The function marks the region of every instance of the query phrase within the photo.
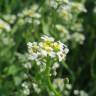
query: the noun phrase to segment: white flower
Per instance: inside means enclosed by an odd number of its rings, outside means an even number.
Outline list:
[[[29,60],[36,60],[38,58],[38,54],[37,53],[33,53],[29,55]]]
[[[31,48],[32,47],[32,43],[30,42],[27,43],[28,48]]]
[[[64,79],[60,78],[56,78],[55,80],[54,78],[53,84],[55,88],[59,88],[61,92],[62,90],[63,92],[64,86]],[[61,85],[62,85],[62,86],[61,87]]]
[[[70,50],[66,47],[65,46],[64,52],[66,55],[69,51]]]
[[[36,59],[36,63],[39,67],[41,64],[40,60]]]
[[[28,47],[28,52],[33,54],[38,53],[39,47],[37,44],[37,42],[32,42],[34,43],[29,42],[27,43]]]
[[[71,39],[76,42],[82,44],[83,44],[84,40],[85,40],[85,36],[81,33],[76,32],[72,34]]]
[[[80,96],[88,96],[88,95],[85,91],[81,90],[80,91]]]
[[[23,89],[23,93],[26,95],[29,95],[30,93],[30,89],[26,88],[27,89]]]
[[[31,84],[33,85],[34,90],[38,95],[41,91],[41,90],[36,83]]]
[[[28,62],[28,63],[23,64],[24,67],[28,69],[31,69],[32,68],[32,64]]]
[[[60,63],[63,59],[65,59],[65,55],[66,56],[63,52],[58,52],[57,55]]]
[[[83,27],[81,22],[77,22],[71,26],[71,28],[73,31],[82,32],[83,31]]]
[[[67,22],[72,18],[71,9],[70,11],[70,6],[66,5],[64,6],[59,8],[57,11],[60,17],[63,17],[61,18],[65,20],[65,23],[67,20]]]
[[[46,0],[46,4],[51,7],[56,8],[57,8],[58,4],[57,4],[56,0]]]
[[[55,76],[57,75],[56,69],[59,68],[59,63],[55,62],[52,67],[54,77]]]
[[[23,82],[21,86],[23,87],[23,94],[28,95],[30,94],[29,83],[27,82]]]
[[[58,40],[58,44],[60,47],[60,51],[64,51],[65,49],[66,47],[67,49],[67,46],[59,41]]]
[[[48,42],[54,42],[54,38],[46,36],[47,35],[45,35],[40,38],[46,42],[50,41]]]
[[[40,24],[40,20],[36,19],[32,22],[36,25],[39,25]]]
[[[56,70],[53,70],[53,75],[56,76],[57,74]]]
[[[52,58],[56,57],[56,53],[52,51],[49,53],[50,58],[51,57]]]
[[[74,90],[74,95],[79,95],[79,90]]]
[[[23,82],[21,86],[22,86],[22,87],[27,89],[29,86],[28,82]]]
[[[57,62],[53,64],[52,69],[55,70],[58,68],[59,68],[59,64]]]
[[[0,29],[5,29],[6,31],[10,31],[11,29],[10,25],[1,19],[0,20]]]
[[[39,51],[41,52],[41,55],[47,57],[47,52],[48,51],[44,50]]]
[[[4,20],[6,20],[8,23],[13,24],[16,19],[16,16],[12,14],[6,14],[3,16]]]
[[[72,85],[70,84],[66,84],[66,88],[70,90],[71,88],[72,90]]]
[[[38,50],[39,50],[39,47],[36,42],[30,43],[30,42],[26,45],[28,45],[29,59],[33,60],[37,59],[40,54]]]
[[[68,30],[62,25],[60,24],[56,24],[56,28],[58,32],[59,30],[60,34],[60,37],[63,38],[64,43],[65,42],[69,40],[70,39],[70,35]]]
[[[61,32],[68,33],[68,31],[63,25],[57,24],[56,25],[56,29]]]
[[[87,12],[87,11],[82,3],[76,2],[72,2],[70,3],[71,5],[72,10],[76,11],[77,12]]]

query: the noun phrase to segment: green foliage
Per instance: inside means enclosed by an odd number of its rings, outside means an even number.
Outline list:
[[[95,65],[96,59],[96,1],[94,0],[0,0],[0,96],[87,96],[87,92],[89,96],[95,96],[96,94],[96,63]],[[28,48],[27,43],[30,42],[41,42],[40,36],[41,38],[43,34],[44,35],[45,35],[53,37],[56,41],[60,41],[68,46],[69,50],[69,52],[67,56],[66,55],[66,60],[62,60],[62,62],[60,62],[56,58],[51,60],[52,59],[43,57],[43,62],[46,63],[46,69],[44,64],[43,64],[38,67],[37,63],[41,63],[40,62],[36,62],[31,60],[29,60]],[[41,69],[45,68],[44,72],[40,72],[40,67]],[[55,52],[59,48],[56,44]],[[50,46],[49,41],[48,40],[47,44],[49,44],[45,49]],[[44,48],[46,44],[43,46]],[[51,39],[50,37],[49,40]]]

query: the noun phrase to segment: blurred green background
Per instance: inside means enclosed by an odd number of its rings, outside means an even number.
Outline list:
[[[74,96],[71,93],[75,88],[76,89],[85,90],[88,94],[90,96],[96,96],[96,43],[96,1],[94,0],[83,0],[85,1],[77,0],[64,0],[64,4],[67,5],[66,1],[71,2],[76,2],[80,3],[85,6],[86,12],[79,6],[79,8],[73,4],[71,11],[70,12],[68,8],[64,8],[62,12],[62,6],[60,5],[63,5],[59,0],[50,0],[0,0],[0,96],[24,96],[19,94],[20,90],[20,85],[23,80],[24,68],[23,70],[22,63],[27,62],[26,58],[24,54],[27,53],[27,47],[26,45],[28,41],[39,41],[41,36],[45,34],[49,35],[53,37],[57,40],[60,40],[67,45],[70,51],[69,52],[66,59],[66,64],[62,67],[62,65],[58,71],[59,76],[64,77],[62,78],[68,77],[70,81],[71,84],[72,82],[72,88],[71,92],[70,91],[70,96]],[[46,96],[44,95],[34,95],[35,96]],[[51,4],[49,3],[52,1],[55,1]],[[57,2],[56,5],[54,2]],[[29,95],[29,96],[33,96],[33,95]]]

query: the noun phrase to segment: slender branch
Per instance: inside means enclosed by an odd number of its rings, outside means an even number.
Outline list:
[[[53,91],[55,95],[56,96],[61,96],[61,94],[56,90],[51,82],[50,77],[50,71],[51,63],[49,59],[48,62],[46,66],[46,73],[47,79],[46,77],[49,89]]]

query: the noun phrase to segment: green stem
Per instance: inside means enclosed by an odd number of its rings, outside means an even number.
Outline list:
[[[52,90],[54,92],[55,96],[61,96],[59,92],[58,93],[52,84],[50,78],[48,76],[47,80],[48,78],[48,85],[51,91]]]
[[[48,62],[46,66],[46,73],[47,79],[46,77],[49,89],[53,91],[55,95],[56,96],[61,96],[61,94],[56,90],[51,82],[50,77],[50,71],[51,63],[49,59]]]

